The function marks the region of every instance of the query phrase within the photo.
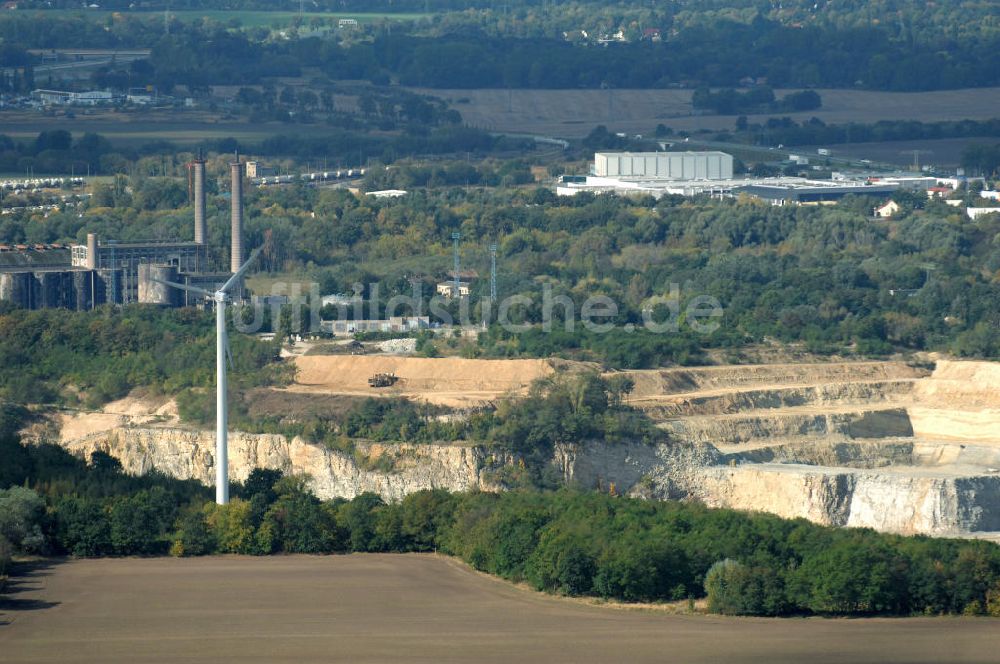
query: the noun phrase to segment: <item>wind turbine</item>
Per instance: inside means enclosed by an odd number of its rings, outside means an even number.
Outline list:
[[[215,301],[217,349],[216,355],[217,371],[217,383],[216,398],[217,402],[216,451],[216,504],[224,505],[229,502],[227,425],[228,427],[227,380],[226,355],[230,355],[226,323],[226,305],[230,298],[231,289],[238,284],[251,264],[259,254],[262,248],[258,248],[240,268],[227,280],[223,286],[214,292],[186,284],[157,280],[153,280],[159,283],[202,295]]]

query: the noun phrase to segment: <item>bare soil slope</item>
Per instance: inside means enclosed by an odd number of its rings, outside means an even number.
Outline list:
[[[65,441],[79,439],[95,433],[127,425],[147,425],[161,423],[176,423],[178,416],[176,403],[173,399],[163,398],[144,398],[129,396],[105,405],[101,412],[63,412],[56,415],[61,440]]]
[[[533,380],[552,374],[554,370],[552,363],[546,360],[484,360],[453,358],[422,358],[387,356],[302,356],[295,358],[297,370],[296,383],[289,389],[293,391],[372,396],[403,396],[449,406],[461,406],[494,399],[507,393],[524,391]],[[392,387],[374,389],[368,386],[367,380],[376,373],[394,373],[399,379]]]

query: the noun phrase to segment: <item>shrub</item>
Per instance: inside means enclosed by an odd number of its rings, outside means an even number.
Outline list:
[[[0,581],[5,576],[10,565],[12,557],[13,548],[8,540],[0,534]],[[2,589],[2,585],[0,585],[0,589]]]
[[[731,559],[725,559],[714,564],[706,575],[704,587],[707,595],[709,611],[729,615],[779,615],[788,611],[788,606],[781,577],[771,569],[762,567],[750,567]]]

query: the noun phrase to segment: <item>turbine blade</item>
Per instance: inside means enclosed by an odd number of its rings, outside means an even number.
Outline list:
[[[228,336],[228,334],[225,341],[225,349],[228,360],[228,366],[231,371],[234,365],[232,352]]]
[[[243,264],[237,272],[233,274],[230,278],[220,289],[221,292],[228,292],[230,288],[237,284],[252,263],[260,253],[262,249],[259,246]]]
[[[151,281],[170,286],[175,288],[200,294],[212,298],[214,295],[210,291],[194,286],[152,278]]]

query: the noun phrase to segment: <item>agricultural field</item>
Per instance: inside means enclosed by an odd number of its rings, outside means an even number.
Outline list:
[[[695,115],[691,103],[692,90],[443,90],[419,89],[418,92],[444,98],[459,112],[467,123],[494,131],[523,132],[569,138],[585,137],[597,124],[604,124],[615,131],[648,134],[660,123],[676,130],[733,129],[736,116]],[[816,116],[830,125],[853,122],[872,123],[881,120],[903,120],[932,121],[964,119],[988,119],[996,116],[1000,97],[1000,87],[961,90],[908,93],[853,90],[820,90],[824,107],[815,111],[775,114],[801,121]],[[749,122],[765,122],[769,115],[750,115]],[[775,94],[780,97],[789,90],[776,90]]]
[[[204,141],[230,137],[241,141],[258,142],[274,134],[329,134],[329,128],[322,125],[301,125],[274,123],[252,124],[248,122],[220,120],[207,113],[191,112],[182,114],[166,112],[121,113],[108,111],[97,111],[91,114],[78,114],[72,119],[64,117],[45,117],[36,113],[10,112],[3,115],[4,134],[16,140],[33,140],[40,132],[58,129],[69,129],[76,139],[86,133],[98,133],[119,145],[132,147],[158,141],[168,141],[181,146],[193,145]]]
[[[199,559],[102,559],[44,563],[13,583],[12,592],[0,604],[0,648],[6,661],[39,662],[316,661],[506,662],[515,661],[578,662],[662,662],[667,653],[671,661],[698,662],[740,661],[781,662],[994,662],[1000,639],[999,622],[989,619],[793,619],[732,619],[671,614],[683,607],[624,609],[544,596],[474,572],[460,563],[437,556],[356,554],[347,556],[216,557]]]

